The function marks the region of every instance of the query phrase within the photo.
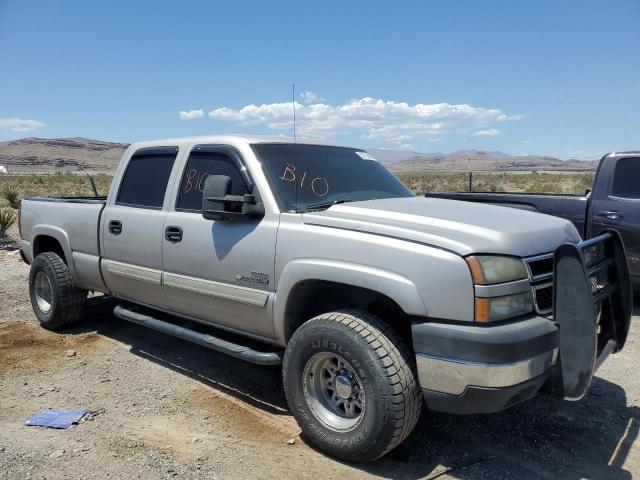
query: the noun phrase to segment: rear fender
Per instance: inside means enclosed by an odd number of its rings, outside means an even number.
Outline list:
[[[64,253],[67,264],[73,276],[76,274],[72,253],[72,251],[68,235],[64,230],[58,227],[49,225],[36,225],[32,230],[32,248],[34,248],[37,242],[36,241],[39,236],[48,236],[54,238],[61,246]],[[32,250],[32,257],[34,253]]]

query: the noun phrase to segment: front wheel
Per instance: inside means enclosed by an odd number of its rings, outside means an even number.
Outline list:
[[[32,263],[29,276],[30,298],[34,312],[40,323],[45,328],[53,330],[70,325],[80,320],[83,314],[88,291],[78,288],[65,261],[57,254],[53,252],[46,252],[38,255]]]
[[[421,411],[422,395],[416,377],[414,359],[397,333],[377,317],[363,311],[340,311],[320,315],[303,324],[293,335],[286,349],[283,366],[283,375],[285,392],[290,409],[306,436],[322,450],[336,457],[351,461],[370,461],[382,456],[400,444],[414,429]]]

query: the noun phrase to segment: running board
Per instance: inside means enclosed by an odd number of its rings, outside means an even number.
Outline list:
[[[176,325],[172,323],[155,318],[148,315],[131,310],[121,305],[117,305],[114,310],[114,315],[118,318],[150,328],[182,339],[225,354],[259,365],[282,365],[283,351],[273,352],[260,352],[243,345],[237,344],[206,334]]]

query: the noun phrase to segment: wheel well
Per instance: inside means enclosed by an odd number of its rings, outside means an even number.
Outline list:
[[[336,282],[317,280],[307,280],[297,284],[291,291],[287,303],[285,314],[285,338],[287,342],[296,330],[306,321],[318,315],[332,311],[347,309],[359,309],[376,315],[397,331],[406,343],[408,348],[412,350],[411,326],[412,316],[405,313],[399,305],[389,297],[378,292],[368,289]]]
[[[53,252],[57,254],[67,263],[63,248],[62,247],[58,240],[53,237],[46,235],[40,235],[35,238],[33,245],[33,258],[34,258],[41,253],[46,252]]]

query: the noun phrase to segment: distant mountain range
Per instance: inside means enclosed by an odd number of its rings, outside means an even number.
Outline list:
[[[597,166],[599,160],[591,160],[587,161],[574,159],[564,160],[549,156],[539,156],[533,155],[517,156],[498,151],[462,150],[449,153],[432,153],[402,152],[380,149],[370,149],[369,152],[380,161],[394,171],[453,170],[571,170],[579,171],[584,170],[594,170]]]
[[[40,171],[61,170],[73,171],[81,167],[94,171],[112,173],[128,144],[108,142],[80,137],[51,139],[29,137],[22,139],[0,143],[0,166],[6,166],[9,171]],[[516,156],[497,151],[464,150],[448,153],[425,153],[377,149],[368,149],[374,157],[394,171],[453,170],[549,170],[595,170],[598,161],[562,160],[548,156]]]

